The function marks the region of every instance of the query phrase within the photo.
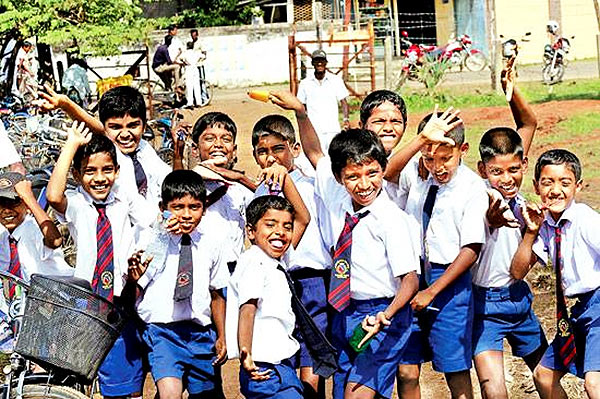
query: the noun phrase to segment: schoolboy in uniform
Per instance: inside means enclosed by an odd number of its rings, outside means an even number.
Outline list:
[[[453,398],[473,398],[470,376],[472,350],[471,341],[472,335],[473,303],[470,268],[476,261],[485,238],[485,217],[488,206],[488,198],[483,180],[461,162],[469,146],[465,142],[464,127],[457,117],[459,111],[451,112],[451,108],[438,117],[437,106],[434,113],[424,119],[419,126],[419,132],[427,125],[447,134],[453,144],[427,144],[427,138],[419,134],[410,146],[405,147],[392,157],[385,175],[396,175],[402,170],[398,198],[405,198],[404,208],[408,214],[421,222],[422,232],[421,260],[422,264],[421,288],[411,303],[414,310],[419,312],[424,332],[415,329],[415,334],[426,334],[432,353],[434,371],[444,372]],[[414,359],[428,360],[428,348],[419,348],[415,341],[409,348],[407,356]],[[404,169],[398,167],[414,156],[420,140],[424,144],[420,146],[422,162],[413,158]],[[419,177],[419,162],[430,175],[424,180]],[[418,372],[419,368],[417,363],[413,368]]]
[[[378,137],[368,130],[356,129],[344,131],[334,137],[329,147],[330,158],[324,156],[317,136],[300,102],[288,92],[272,92],[273,102],[296,113],[304,152],[316,170],[315,193],[325,204],[327,213],[322,228],[323,240],[334,256],[328,301],[334,309],[331,324],[332,342],[338,351],[340,369],[334,376],[334,398],[358,398],[391,397],[396,367],[410,333],[412,312],[408,303],[418,288],[417,260],[410,222],[406,214],[394,205],[382,188],[384,170],[387,164],[386,153]],[[358,354],[349,346],[349,339],[359,324],[369,333],[365,338],[374,336],[369,346],[363,353]]]
[[[0,174],[0,224],[5,228],[0,231],[0,270],[6,270],[29,283],[31,275],[35,273],[40,274],[71,276],[74,269],[68,266],[64,260],[61,248],[62,237],[55,225],[38,203],[31,189],[31,182],[18,172],[7,172]]]
[[[536,119],[531,109],[515,86],[511,99],[511,107],[517,128],[499,127],[488,130],[481,138],[479,149],[481,159],[478,163],[478,170],[490,188],[489,192],[493,200],[488,211],[486,240],[477,263],[473,268],[473,290],[475,307],[473,333],[474,361],[484,398],[509,398],[505,383],[503,356],[503,339],[507,339],[511,346],[513,354],[523,358],[528,367],[533,371],[547,347],[547,342],[542,328],[532,308],[532,294],[527,282],[513,279],[510,273],[510,264],[520,242],[526,226],[522,216],[522,208],[525,202],[519,191],[528,162],[527,155],[536,127]],[[503,79],[504,87],[507,79]],[[512,73],[509,69],[509,79]]]
[[[251,202],[247,210],[247,235],[253,245],[241,255],[228,287],[226,332],[230,358],[240,358],[240,386],[242,394],[248,399],[263,398],[302,399],[302,386],[290,359],[299,349],[298,343],[292,336],[296,320],[292,307],[292,294],[287,280],[283,257],[290,246],[297,246],[310,220],[310,215],[285,168],[280,165],[274,165],[263,171],[265,179],[274,188],[278,184],[286,198],[271,195],[258,197]]]
[[[140,261],[143,251],[138,251],[130,260],[130,269],[134,269],[135,273],[130,273],[130,283],[136,283],[141,290],[137,311],[141,319],[147,324],[142,337],[149,349],[148,360],[161,398],[181,398],[184,389],[194,398],[214,398],[219,395],[220,385],[214,366],[223,363],[226,359],[225,333],[225,299],[220,291],[226,286],[229,276],[226,265],[222,257],[222,243],[213,232],[220,226],[200,223],[205,209],[206,193],[202,178],[192,170],[177,170],[167,175],[163,183],[161,209],[170,212],[167,254],[162,265],[155,265],[146,270],[149,260],[141,265]]]
[[[553,149],[542,154],[535,165],[534,178],[534,187],[541,200],[541,205],[528,203],[523,215],[527,225],[525,234],[511,265],[511,273],[515,279],[522,279],[538,260],[544,264],[552,263],[557,279],[556,291],[557,299],[557,334],[534,371],[534,379],[540,398],[568,398],[559,381],[567,372],[583,378],[587,396],[591,399],[600,398],[600,358],[597,351],[600,346],[600,238],[598,231],[600,215],[585,204],[575,202],[574,197],[582,188],[582,169],[579,159],[572,153],[563,149]],[[565,297],[575,299],[575,303],[568,312]]]
[[[292,278],[299,286],[300,299],[305,305],[309,313],[322,332],[327,331],[327,296],[325,282],[326,278],[329,274],[328,266],[331,261],[331,257],[324,247],[321,237],[314,192],[314,179],[305,175],[295,166],[294,161],[300,151],[300,145],[296,140],[294,129],[291,123],[284,115],[268,115],[259,120],[253,128],[252,139],[255,160],[263,170],[275,164],[284,166],[299,192],[311,216],[311,221],[307,227],[305,234],[295,250],[290,249],[289,259],[287,263],[288,270]],[[294,336],[300,342],[300,350],[295,363],[300,370],[300,378],[305,387],[305,397],[325,397],[324,380],[313,374],[312,365],[313,363],[301,334],[297,330]],[[255,192],[255,197],[272,194],[281,195],[280,189],[272,191],[269,184],[263,181],[257,188]]]
[[[120,295],[127,276],[127,260],[133,249],[134,226],[140,226],[140,230],[150,225],[150,220],[128,196],[122,197],[113,188],[119,173],[116,147],[106,136],[91,134],[83,125],[75,122],[68,135],[47,187],[47,201],[66,223],[78,249],[74,276],[89,281],[95,293],[120,306]],[[130,320],[99,369],[100,391],[107,397],[141,396],[144,375],[142,371],[141,344],[134,321]],[[76,190],[66,190],[66,181],[72,163],[73,176],[79,184]]]

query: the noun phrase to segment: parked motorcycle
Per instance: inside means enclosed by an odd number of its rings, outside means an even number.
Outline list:
[[[544,65],[542,71],[542,76],[544,84],[552,85],[562,81],[567,63],[567,59],[566,57],[571,47],[570,42],[568,39],[558,34],[558,24],[554,21],[549,21],[547,25],[547,30],[553,37],[553,44],[547,44],[544,48]],[[574,39],[575,35],[569,38]]]

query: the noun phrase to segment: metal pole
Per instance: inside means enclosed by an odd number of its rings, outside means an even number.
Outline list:
[[[297,94],[297,78],[296,51],[295,36],[291,34],[288,38],[288,44],[289,66],[290,81],[289,83],[290,87],[290,91],[295,95]]]
[[[399,29],[398,10],[398,0],[392,0],[393,23],[394,23],[395,46],[395,54],[398,58],[401,54],[401,50],[400,35]]]

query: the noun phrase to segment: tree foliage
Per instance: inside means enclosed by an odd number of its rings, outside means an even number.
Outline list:
[[[237,5],[238,0],[214,0],[210,1],[200,0],[194,0],[192,8],[183,10],[180,16],[173,17],[173,21],[178,23],[183,27],[204,27],[249,24],[252,17],[253,4],[248,5],[240,9]]]
[[[61,47],[71,46],[77,44],[81,52],[102,55],[117,54],[120,46],[144,41],[153,25],[152,21],[142,18],[141,9],[138,5],[130,0],[0,0],[0,32],[6,32],[12,29],[17,29],[21,36],[25,38],[35,36],[42,42]]]

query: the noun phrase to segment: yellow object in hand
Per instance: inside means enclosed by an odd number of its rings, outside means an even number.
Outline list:
[[[269,95],[270,97],[269,91],[263,90],[252,90],[247,93],[250,98],[260,101],[264,102],[268,102],[269,100]]]

